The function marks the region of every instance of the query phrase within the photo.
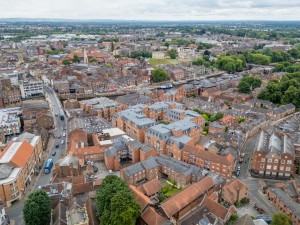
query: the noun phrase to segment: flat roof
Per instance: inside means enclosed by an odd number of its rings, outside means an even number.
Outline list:
[[[16,153],[22,144],[22,142],[13,142],[10,146],[8,150],[5,153],[0,160],[0,163],[9,163]]]

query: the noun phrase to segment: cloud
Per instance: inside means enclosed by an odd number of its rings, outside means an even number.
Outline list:
[[[241,20],[299,20],[300,0],[291,0],[287,1],[277,0],[188,0],[25,0],[0,0],[0,17],[12,18],[12,17],[41,18],[58,18],[81,19],[113,19],[136,20]]]

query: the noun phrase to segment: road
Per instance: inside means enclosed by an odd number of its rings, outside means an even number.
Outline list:
[[[264,196],[261,192],[262,189],[264,185],[261,183],[263,183],[261,179],[253,178],[252,178],[250,174],[251,162],[251,156],[257,144],[260,134],[258,133],[255,135],[247,140],[243,148],[242,147],[242,152],[246,154],[245,155],[244,161],[241,165],[241,171],[239,179],[240,179],[245,183],[247,184],[248,188],[248,195],[251,201],[256,204],[260,207],[264,209],[268,215],[272,216],[276,211],[276,210],[269,201]]]
[[[59,159],[61,154],[65,154],[66,146],[67,130],[63,130],[66,126],[66,122],[61,120],[59,116],[56,117],[55,114],[62,115],[66,118],[66,117],[59,101],[54,92],[50,87],[44,86],[45,95],[47,95],[51,110],[53,114],[55,123],[55,129],[52,131],[55,137],[50,139],[47,147],[47,151],[45,155],[46,159],[52,158],[54,163]],[[15,221],[17,225],[24,225],[23,216],[24,199],[16,203],[12,207],[7,210],[7,214],[9,215],[10,219]],[[34,190],[38,189],[38,187],[44,185],[48,183],[53,173],[46,174],[41,170],[36,182],[32,188]],[[52,156],[52,151],[56,151],[56,155]],[[66,133],[65,137],[63,137],[62,133]],[[62,146],[61,141],[64,140],[64,144]],[[55,145],[59,145],[59,147],[55,149]],[[61,135],[61,138],[54,138]]]

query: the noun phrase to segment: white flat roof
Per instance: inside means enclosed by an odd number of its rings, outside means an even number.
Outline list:
[[[34,148],[36,146],[39,140],[40,136],[34,136],[31,141],[30,143]]]
[[[125,134],[125,132],[118,128],[109,128],[107,129],[103,129],[103,133],[108,133],[111,137],[120,136]]]
[[[100,145],[107,145],[112,144],[114,143],[110,140],[106,140],[104,141],[100,141]]]
[[[10,146],[8,150],[5,153],[0,160],[0,163],[9,163],[10,161],[14,156],[20,147],[22,143],[23,142],[13,142]]]

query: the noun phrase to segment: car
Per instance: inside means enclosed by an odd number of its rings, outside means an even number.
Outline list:
[[[113,174],[113,171],[112,170],[108,170],[109,174]]]
[[[241,168],[240,165],[238,165],[237,169],[239,172]]]
[[[59,146],[59,144],[55,145],[56,148],[60,147]]]
[[[240,170],[236,171],[236,176],[238,177],[240,175],[240,171],[238,171]]]
[[[98,172],[98,169],[95,165],[93,169],[95,174],[96,173]]]
[[[66,130],[66,127],[64,127],[64,130]]]
[[[56,155],[56,151],[53,151],[52,154],[52,156],[55,156]]]
[[[63,145],[64,144],[64,140],[61,140],[61,144]]]
[[[66,135],[64,132],[62,136],[65,137]]]
[[[55,116],[58,117],[58,113],[55,113]]]
[[[61,129],[63,132],[64,128],[64,127],[62,127]]]

